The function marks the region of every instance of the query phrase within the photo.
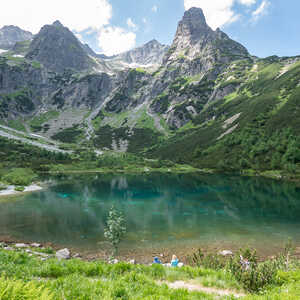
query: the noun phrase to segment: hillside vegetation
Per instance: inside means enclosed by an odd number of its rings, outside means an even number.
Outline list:
[[[200,267],[191,267],[173,268],[156,265],[149,266],[141,265],[134,265],[123,262],[115,264],[109,264],[101,261],[87,262],[77,259],[73,259],[66,261],[59,261],[54,258],[43,261],[38,257],[30,256],[22,251],[9,251],[0,249],[0,299],[26,299],[30,300],[39,299],[49,300],[56,299],[157,299],[176,299],[180,300],[187,299],[238,299],[241,295],[244,300],[272,300],[286,299],[295,300],[300,298],[300,273],[296,262],[289,261],[288,270],[279,264],[276,272],[272,271],[271,262],[260,263],[257,271],[235,271],[220,267],[221,263],[217,263],[212,259],[204,261]],[[197,291],[188,291],[187,286],[197,287]],[[184,288],[176,287],[180,280]],[[204,268],[210,265],[215,269]],[[247,290],[251,285],[252,293]],[[236,274],[242,274],[241,278]]]
[[[235,171],[250,169],[258,171],[277,170],[282,170],[299,175],[300,169],[300,105],[300,63],[293,63],[286,72],[281,75],[282,70],[287,64],[287,60],[274,57],[259,60],[249,72],[248,68],[236,71],[239,77],[248,78],[237,86],[233,93],[213,103],[191,121],[190,126],[177,133],[167,141],[151,149],[148,153],[154,157],[158,156],[162,158],[171,157],[174,161],[188,163],[198,167],[202,167],[222,170]],[[225,76],[235,76],[235,70],[231,74]],[[221,75],[220,80],[225,82]]]

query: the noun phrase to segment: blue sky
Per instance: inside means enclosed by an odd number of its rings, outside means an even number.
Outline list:
[[[246,46],[251,54],[263,57],[273,55],[285,56],[300,55],[300,20],[299,16],[300,6],[300,0],[87,0],[83,1],[63,0],[45,0],[41,1],[31,0],[22,1],[16,0],[10,0],[1,4],[0,19],[0,27],[13,24],[36,34],[44,24],[51,24],[57,19],[76,33],[79,39],[87,43],[97,52],[103,52],[108,55],[115,54],[143,44],[154,38],[165,44],[171,44],[175,34],[178,22],[182,17],[186,9],[195,6],[203,8],[208,24],[214,29],[218,26],[231,37]]]

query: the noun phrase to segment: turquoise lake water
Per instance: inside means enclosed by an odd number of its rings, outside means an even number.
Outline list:
[[[47,180],[52,183],[47,189],[18,197],[17,201],[0,202],[0,236],[8,236],[23,241],[50,242],[84,251],[97,251],[104,240],[103,231],[108,210],[113,204],[124,213],[127,223],[128,232],[120,250],[128,248],[141,250],[151,248],[201,247],[210,246],[222,248],[233,246],[249,245],[270,252],[282,246],[291,237],[296,245],[300,246],[300,187],[293,183],[276,181],[260,178],[250,178],[235,176],[189,174],[185,175],[151,175],[81,175],[54,177]]]

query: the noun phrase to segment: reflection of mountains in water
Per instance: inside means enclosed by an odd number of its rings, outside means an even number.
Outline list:
[[[95,175],[78,177],[74,176],[60,180],[60,184],[52,187],[47,190],[25,196],[23,200],[12,203],[6,203],[0,204],[0,227],[18,235],[31,236],[38,240],[80,241],[83,239],[102,240],[106,216],[113,203],[125,213],[129,232],[137,232],[137,239],[149,239],[150,232],[160,238],[184,238],[225,231],[230,232],[234,227],[236,233],[254,231],[254,224],[268,225],[271,220],[283,220],[282,224],[300,220],[300,189],[290,183],[284,183],[261,179],[230,176],[190,174],[186,175],[109,176]]]
[[[300,188],[293,183],[276,181],[262,178],[251,178],[236,176],[208,175],[198,174],[181,174],[177,175],[167,174],[151,174],[143,176],[137,175],[124,175],[120,176],[108,175],[73,176],[68,178],[69,184],[60,186],[61,190],[66,189],[71,193],[80,194],[88,187],[90,196],[85,198],[91,198],[91,194],[96,198],[103,199],[114,198],[118,201],[127,201],[131,205],[137,205],[146,201],[150,201],[156,207],[155,201],[167,203],[169,208],[177,207],[188,200],[189,204],[193,203],[195,210],[207,212],[207,207],[217,210],[225,210],[225,213],[233,216],[237,214],[247,215],[252,214],[258,216],[271,216],[281,218],[300,219]]]

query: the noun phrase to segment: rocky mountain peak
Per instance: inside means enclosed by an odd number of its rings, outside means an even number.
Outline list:
[[[207,24],[206,21],[203,11],[201,8],[200,8],[193,7],[186,11],[185,12],[183,18],[179,24],[179,29],[183,29],[188,30],[191,35],[194,35],[201,34],[202,31],[205,31],[210,29]]]
[[[5,26],[0,29],[0,48],[5,49],[9,49],[13,47],[17,42],[21,42],[25,41],[30,40],[32,39],[33,35],[28,31],[23,30],[17,26],[11,25],[7,25],[9,26]]]
[[[45,25],[35,37],[30,46],[30,48],[26,58],[38,61],[51,70],[57,72],[64,72],[65,69],[72,69],[78,71],[82,71],[88,69],[91,64],[90,58],[84,49],[82,45],[75,36],[68,28],[63,26],[58,20],[51,25]]]
[[[184,13],[183,19],[179,22],[176,34],[172,46],[164,58],[164,63],[171,63],[180,58],[191,60],[198,58],[206,63],[205,69],[211,68],[215,62],[225,62],[225,60],[220,58],[221,56],[225,58],[226,54],[229,61],[232,56],[247,56],[248,52],[242,45],[232,40],[223,32],[219,28],[215,31],[210,28],[207,23],[202,9],[193,7]]]
[[[64,27],[60,21],[58,20],[57,20],[51,25],[58,27]]]
[[[161,63],[162,59],[169,48],[169,46],[164,45],[158,42],[158,41],[154,39],[139,47],[121,54],[117,55],[114,59],[114,60],[118,60],[124,62],[128,64],[145,65],[157,65]]]

